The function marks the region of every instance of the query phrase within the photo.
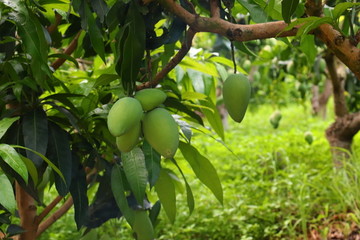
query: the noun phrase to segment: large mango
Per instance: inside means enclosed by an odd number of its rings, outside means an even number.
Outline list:
[[[162,90],[158,89],[144,89],[137,92],[134,97],[138,100],[139,100],[141,104],[144,111],[149,111],[153,109],[161,104],[166,100],[167,96]]]
[[[107,120],[108,128],[110,132],[113,136],[117,137],[124,134],[137,124],[139,123],[142,117],[143,113],[141,105],[139,101],[133,98],[129,97],[125,97],[118,100],[112,107],[109,112]]]
[[[122,152],[130,152],[136,145],[139,141],[139,139],[141,132],[141,124],[140,122],[137,124],[124,134],[117,137],[116,138],[116,142],[118,149]]]
[[[249,102],[251,91],[251,87],[250,83],[248,79],[245,75],[241,74],[231,74],[225,81],[223,85],[223,97],[225,106],[231,118],[235,121],[240,123],[243,119]]]
[[[179,144],[179,139],[178,126],[174,119],[168,111],[162,108],[157,108],[145,114],[143,121],[143,129],[144,137],[155,150],[159,153],[166,158],[172,158],[175,154]]]

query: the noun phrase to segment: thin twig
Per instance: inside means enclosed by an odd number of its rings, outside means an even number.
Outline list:
[[[64,51],[63,53],[67,55],[71,55],[75,50],[77,46],[78,42],[78,40],[82,31],[81,29],[76,35],[69,45]],[[55,70],[56,70],[67,60],[63,58],[59,58],[51,64],[51,67]]]
[[[180,61],[184,58],[190,49],[192,44],[192,41],[196,33],[192,28],[189,28],[186,34],[186,38],[182,44],[181,48],[177,53],[168,63],[160,72],[158,72],[152,81],[149,81],[137,86],[136,88],[137,90],[138,91],[142,89],[154,87],[159,84],[162,79],[176,66],[178,65]]]
[[[61,23],[62,17],[60,14],[56,13],[55,14],[55,22],[49,26],[47,28],[47,32],[48,30],[49,34],[52,34],[57,28],[60,23]]]
[[[56,206],[63,198],[62,196],[57,196],[50,204],[46,206],[44,210],[36,217],[36,221],[39,223],[42,222],[43,219],[49,214],[51,210],[53,210]]]

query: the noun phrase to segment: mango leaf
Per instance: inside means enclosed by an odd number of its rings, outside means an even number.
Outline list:
[[[184,157],[189,163],[195,174],[199,179],[202,183],[210,189],[222,205],[223,202],[223,192],[221,184],[219,178],[215,169],[208,159],[199,153],[198,150],[189,144],[188,143],[180,142],[179,147]]]
[[[121,167],[117,164],[116,163],[112,169],[111,176],[111,188],[115,198],[117,204],[119,208],[123,214],[125,218],[130,225],[133,225],[134,217],[134,210],[133,210],[129,207],[125,193],[123,177],[123,172],[122,174]]]
[[[203,94],[204,93],[192,92],[188,91],[181,94],[183,95],[181,96],[183,100],[195,101],[198,100],[203,100],[207,98],[207,95]]]
[[[238,0],[238,1],[243,7],[247,9],[250,14],[251,18],[255,21],[253,22],[259,23],[266,22],[268,17],[266,12],[262,9],[260,5],[259,5],[253,0]]]
[[[294,13],[299,3],[299,0],[282,0],[282,4],[281,2],[282,8],[282,16],[284,20],[286,23],[290,23],[291,21],[291,17]]]
[[[155,185],[155,190],[163,207],[164,207],[165,212],[171,223],[175,222],[176,214],[176,197],[175,186],[172,179],[169,175],[167,169],[162,168],[158,179]]]
[[[1,195],[0,201],[0,205],[1,205],[6,209],[13,214],[15,213],[16,206],[16,202],[13,188],[11,183],[8,178],[5,174],[0,174],[0,187],[1,185],[0,192],[0,197]]]
[[[103,0],[91,0],[90,2],[93,9],[96,13],[99,18],[101,23],[103,23],[107,14],[109,10],[109,9],[105,1]]]
[[[201,104],[208,107],[212,109],[212,111],[211,111],[206,108],[202,108],[201,111],[203,112],[211,126],[214,131],[220,136],[223,141],[225,137],[224,132],[224,130],[221,117],[219,112],[217,108],[214,104],[210,99],[208,99],[206,100],[200,101]]]
[[[27,169],[25,164],[22,160],[20,156],[12,146],[5,144],[0,144],[0,156],[6,164],[7,164],[17,173],[23,178],[26,183],[27,183],[28,179],[28,174]]]
[[[333,25],[334,25],[333,19],[329,17],[321,17],[323,18],[318,18],[313,21],[306,22],[305,24],[300,27],[296,35],[296,37],[301,37],[307,34],[312,30],[316,28],[325,23],[327,23]]]
[[[64,182],[65,180],[65,179],[60,170],[46,157],[40,153],[33,150],[29,148],[17,145],[12,145],[13,148],[18,148],[23,149],[30,152],[35,153],[33,154],[37,155],[51,167],[63,180]]]
[[[137,8],[135,3],[136,2],[132,1],[128,12],[126,21],[129,25],[128,34],[124,43],[123,50],[123,56],[121,66],[121,78],[124,88],[128,93],[132,93],[134,89],[135,83],[137,79],[138,73],[141,66],[144,54],[145,48],[145,25],[144,20],[141,14]]]
[[[173,108],[182,112],[186,114],[192,118],[197,122],[202,125],[203,125],[203,121],[200,116],[193,111],[184,104],[180,102],[178,101],[180,100],[170,97],[169,97],[165,100],[164,105],[167,107]]]
[[[73,154],[72,157],[72,176],[73,176],[69,190],[73,199],[75,212],[75,217],[74,215],[75,220],[78,230],[85,224],[88,212],[88,208],[87,185],[85,172],[81,165],[79,160],[75,154]]]
[[[349,8],[356,6],[359,6],[360,4],[360,3],[350,2],[345,2],[341,3],[337,3],[332,12],[333,14],[333,19],[335,20],[339,18],[343,13],[345,11]]]
[[[215,66],[211,67],[209,65],[205,65],[189,57],[185,57],[180,63],[179,65],[185,68],[190,68],[203,73],[208,74],[215,77],[218,77],[218,73]]]
[[[314,35],[303,35],[300,42],[300,47],[299,47],[305,54],[308,60],[309,66],[313,66],[317,54],[315,40]]]
[[[160,162],[161,158],[160,154],[156,152],[146,140],[145,139],[142,148],[145,157],[145,161],[148,174],[148,179],[150,184],[150,188],[154,186],[159,176],[161,167]]]
[[[97,78],[94,84],[93,88],[98,88],[96,87],[107,85],[113,81],[119,79],[119,76],[115,74],[103,74]]]
[[[283,32],[288,31],[297,26],[302,24],[306,24],[305,25],[309,23],[310,22],[311,22],[321,19],[320,17],[315,17],[311,16],[313,17],[302,18],[296,19],[297,20],[291,22],[288,26],[281,31],[278,35],[282,33]]]
[[[31,160],[21,155],[21,158],[25,164],[27,168],[28,172],[30,175],[33,181],[35,186],[38,184],[38,172],[35,165],[34,164]]]
[[[45,155],[48,143],[48,122],[46,114],[43,109],[37,108],[22,117],[22,126],[23,126],[22,130],[24,138],[24,146],[33,150],[43,155]],[[36,154],[30,151],[26,151],[27,157],[32,160],[38,168],[42,162],[42,158]]]
[[[101,30],[100,30],[90,9],[88,5],[84,0],[82,5],[81,3],[81,6],[85,9],[83,9],[85,16],[84,22],[85,21],[87,20],[87,25],[86,23],[87,28],[85,29],[88,33],[90,38],[91,44],[94,49],[99,55],[103,61],[104,63],[105,61],[105,49]],[[83,15],[82,18],[84,17]]]
[[[181,174],[185,182],[187,197],[187,202],[190,214],[193,212],[195,205],[194,197],[190,186],[182,170],[175,160],[176,159],[172,159],[172,161],[176,166]]]
[[[14,117],[12,118],[4,118],[1,120],[0,121],[0,140],[3,137],[6,132],[10,127],[13,123],[19,119],[19,117]]]
[[[49,123],[49,143],[47,153],[48,158],[56,165],[64,176],[65,182],[63,180],[58,174],[55,174],[55,185],[58,192],[61,196],[65,196],[68,192],[71,184],[72,162],[70,146],[69,138],[67,132],[65,131],[57,125],[53,123]]]
[[[132,151],[125,153],[121,154],[123,165],[124,171],[127,179],[130,185],[132,191],[139,205],[143,205],[144,195],[145,197],[145,191],[147,183],[148,174],[146,168],[145,162],[145,158],[144,154],[140,148],[136,147]]]

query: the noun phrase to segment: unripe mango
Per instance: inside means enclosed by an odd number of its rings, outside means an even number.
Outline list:
[[[162,90],[158,89],[144,89],[137,92],[134,97],[140,102],[144,111],[149,111],[153,109],[161,104],[166,100],[167,96]]]
[[[155,238],[154,234],[154,230],[152,224],[148,215],[145,211],[137,210],[139,211],[135,211],[134,216],[134,222],[132,227],[134,231],[136,234],[137,240],[152,240]]]
[[[280,121],[282,117],[282,116],[281,112],[277,110],[278,111],[273,112],[271,116],[270,117],[270,122],[274,129],[277,129],[279,126]]]
[[[113,136],[117,137],[124,134],[134,126],[139,123],[143,113],[141,105],[139,101],[133,98],[129,97],[125,97],[118,100],[112,107],[109,112],[107,120],[108,128],[110,132]]]
[[[311,132],[309,131],[308,131],[304,133],[304,138],[306,142],[310,145],[311,145],[314,139],[314,138]]]
[[[141,132],[141,124],[140,122],[137,124],[124,134],[117,137],[116,138],[116,142],[118,149],[122,152],[130,152],[136,145],[139,141],[139,139]]]
[[[225,106],[231,118],[235,121],[240,123],[244,117],[249,102],[251,91],[251,87],[250,83],[248,79],[245,75],[241,74],[231,74],[225,81],[223,85],[223,97]]]
[[[166,109],[160,108],[156,108],[146,114],[143,120],[143,129],[144,137],[155,150],[159,153],[166,158],[172,158],[175,154],[179,144],[179,137],[178,126],[170,113]]]

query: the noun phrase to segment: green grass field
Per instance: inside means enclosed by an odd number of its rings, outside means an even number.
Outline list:
[[[360,159],[357,155],[358,137],[354,142],[354,153],[343,169],[337,170],[333,168],[329,146],[325,138],[324,130],[331,124],[332,114],[325,120],[310,115],[310,110],[300,106],[291,106],[281,109],[283,115],[278,129],[273,129],[268,119],[274,109],[268,106],[263,106],[256,109],[250,110],[241,124],[230,121],[229,127],[226,131],[225,145],[203,134],[194,135],[192,142],[213,164],[217,170],[224,189],[224,202],[222,206],[207,188],[194,178],[193,174],[190,170],[185,172],[194,193],[195,201],[195,211],[190,215],[187,206],[183,183],[179,185],[179,193],[177,197],[177,218],[174,224],[170,224],[163,210],[160,215],[160,221],[156,228],[158,239],[224,239],[229,240],[242,239],[306,239],[310,232],[315,233],[325,238],[331,227],[339,225],[344,233],[348,235],[351,223],[358,223],[360,216],[360,182],[358,178],[360,171]],[[122,219],[110,221],[97,230],[83,239],[132,239],[130,227]],[[40,239],[77,239],[81,236],[76,231],[71,211],[67,216],[57,222]],[[314,142],[310,145],[304,139],[305,131],[311,131],[314,137]],[[181,166],[186,166],[186,162],[178,152],[176,159]],[[163,163],[171,168],[171,163]],[[154,193],[150,192],[150,199]]]

